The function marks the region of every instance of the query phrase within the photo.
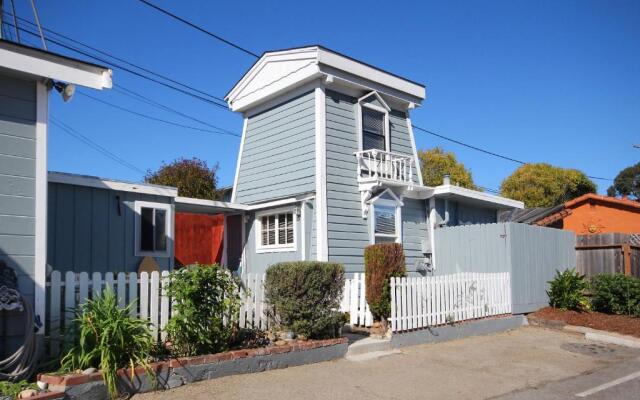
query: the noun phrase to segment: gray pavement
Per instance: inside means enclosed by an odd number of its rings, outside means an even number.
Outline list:
[[[201,382],[172,390],[135,396],[136,400],[186,399],[190,400],[217,399],[230,400],[295,399],[357,399],[365,397],[379,399],[486,399],[495,398],[503,400],[552,399],[581,399],[575,395],[634,373],[640,370],[640,351],[617,346],[588,341],[579,335],[536,327],[523,327],[512,331],[436,344],[405,347],[400,353],[360,362],[342,360],[245,375],[239,375]],[[640,399],[640,376],[582,397],[588,400],[615,399]]]

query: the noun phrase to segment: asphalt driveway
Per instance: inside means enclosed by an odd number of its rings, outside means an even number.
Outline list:
[[[469,338],[443,343],[403,348],[401,353],[363,362],[342,360],[253,374],[232,376],[198,383],[167,391],[134,396],[136,400],[188,399],[193,400],[213,399],[238,400],[290,399],[357,399],[361,398],[394,399],[484,399],[503,396],[510,399],[578,398],[575,394],[586,393],[595,399],[606,394],[602,391],[590,392],[593,388],[634,372],[629,369],[640,370],[640,351],[592,342],[573,334],[535,327],[523,327],[512,331],[486,336]],[[624,386],[633,387],[640,382],[630,378],[622,386],[616,385],[608,390],[624,391]]]

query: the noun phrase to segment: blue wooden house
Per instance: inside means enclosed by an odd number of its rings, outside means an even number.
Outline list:
[[[343,263],[347,272],[363,272],[364,248],[371,243],[394,242],[403,244],[409,272],[419,272],[437,263],[437,248],[433,232],[441,226],[497,222],[497,211],[524,207],[521,202],[457,186],[446,180],[437,187],[423,186],[410,115],[426,98],[425,86],[320,46],[310,46],[264,53],[233,87],[225,97],[231,109],[244,116],[243,130],[230,205],[177,199],[176,207],[200,207],[201,212],[224,212],[227,216],[226,262],[233,268],[245,272],[261,272],[268,266],[278,261],[315,260]]]

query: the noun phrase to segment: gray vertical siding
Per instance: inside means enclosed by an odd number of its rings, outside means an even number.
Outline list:
[[[511,272],[513,313],[531,312],[548,305],[548,299],[546,292],[548,288],[548,281],[552,279],[556,271],[575,267],[575,236],[572,232],[514,223],[497,223],[491,224],[450,227],[437,229],[435,234],[436,274],[440,275],[461,272]]]
[[[143,257],[135,257],[135,211],[134,204],[136,200],[171,204],[173,200],[169,197],[158,196],[56,183],[49,183],[48,204],[48,241],[47,262],[53,269],[61,271],[90,272],[123,272],[137,271],[139,264]],[[161,268],[168,269],[171,265],[169,257],[155,257],[156,261]],[[171,241],[168,246],[174,246]]]
[[[314,91],[307,93],[248,119],[241,159],[235,201],[243,203],[251,203],[303,193],[315,191],[315,103]]]
[[[429,241],[429,231],[428,227],[426,205],[424,200],[409,199],[405,198],[403,202],[402,213],[402,243],[405,255],[406,266],[408,272],[412,273],[417,271],[417,262],[424,260],[425,255],[422,252],[422,241]]]
[[[354,153],[358,150],[358,140],[356,124],[356,99],[331,91],[326,91],[326,117],[327,157],[326,161],[327,171],[327,193],[328,257],[329,261],[342,263],[348,273],[364,271],[364,249],[369,243],[369,230],[367,220],[362,218],[361,206],[357,180],[357,165]]]
[[[449,200],[449,221],[447,226],[453,226],[479,224],[488,224],[497,222],[497,209],[493,208],[483,207],[453,200]],[[445,215],[445,200],[441,198],[436,199],[436,209],[438,222],[444,221]]]
[[[34,82],[0,75],[0,259],[16,272],[20,291],[33,305],[35,264],[35,196],[36,156],[36,86]],[[4,318],[0,322],[0,328],[5,334],[0,342],[0,358],[10,354],[22,343],[23,325],[20,317]]]

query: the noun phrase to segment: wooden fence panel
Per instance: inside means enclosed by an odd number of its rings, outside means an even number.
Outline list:
[[[589,276],[605,273],[620,273],[633,276],[640,277],[640,235],[636,234],[616,233],[599,234],[577,235],[576,242],[577,270],[582,274]]]

